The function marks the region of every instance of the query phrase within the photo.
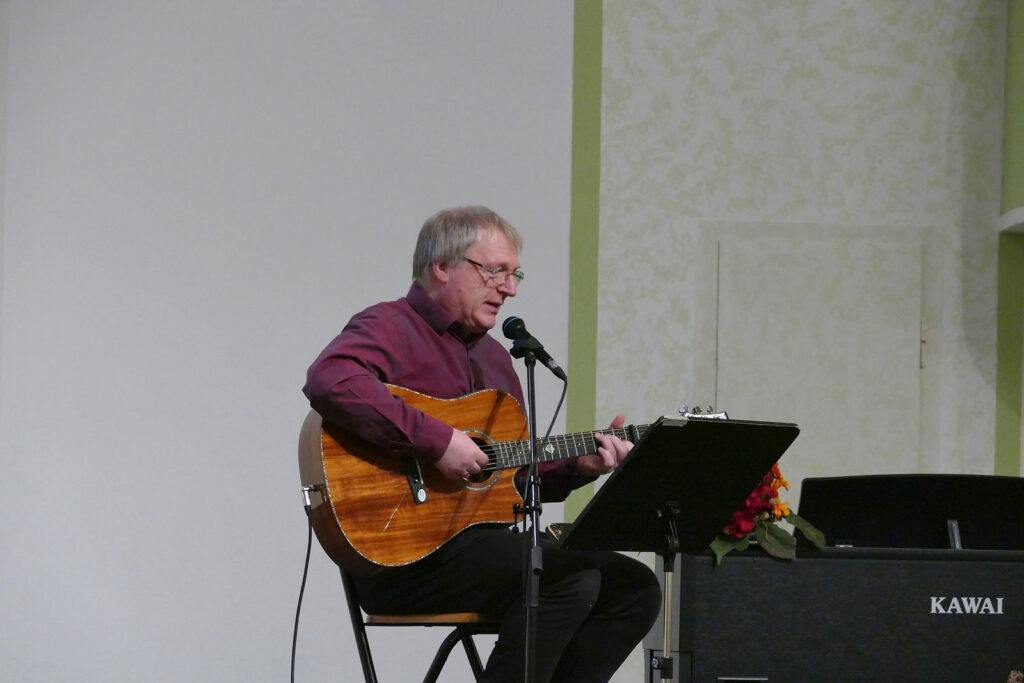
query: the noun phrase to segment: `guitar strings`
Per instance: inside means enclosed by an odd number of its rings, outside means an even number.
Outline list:
[[[597,446],[594,433],[610,434],[628,439],[632,430],[628,427],[574,433],[537,440],[538,461],[544,462],[596,452]],[[528,439],[520,441],[490,442],[478,445],[488,458],[488,464],[481,468],[481,471],[493,471],[527,465],[529,462],[530,454],[528,449],[530,441]],[[545,447],[550,444],[554,450],[545,455]],[[648,425],[635,427],[641,433],[647,429]],[[571,447],[573,454],[568,452]]]

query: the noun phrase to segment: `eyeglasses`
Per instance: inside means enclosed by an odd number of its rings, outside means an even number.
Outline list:
[[[523,271],[517,268],[517,269],[510,271],[500,268],[491,268],[467,257],[463,257],[464,260],[472,264],[481,270],[485,277],[488,283],[497,286],[508,283],[510,277],[514,280],[516,285],[521,284],[525,278]]]

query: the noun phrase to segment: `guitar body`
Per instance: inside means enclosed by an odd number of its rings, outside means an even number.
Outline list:
[[[514,485],[514,469],[485,472],[481,480],[451,481],[430,464],[418,464],[414,459],[380,451],[359,438],[321,421],[319,414],[311,411],[301,431],[299,447],[300,474],[304,486],[316,487],[311,496],[311,520],[321,545],[334,561],[354,573],[373,565],[400,566],[424,558],[466,527],[488,523],[510,524],[514,521],[513,504],[522,501]],[[505,393],[490,389],[447,401],[397,387],[389,387],[392,393],[414,407],[467,433],[481,444],[529,439],[525,417],[516,399]],[[421,478],[422,490],[410,483],[410,473]]]

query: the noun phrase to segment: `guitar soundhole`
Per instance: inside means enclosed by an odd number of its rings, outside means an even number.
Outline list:
[[[493,485],[498,479],[499,471],[491,469],[486,469],[472,475],[466,479],[466,487],[473,489],[486,489]],[[473,430],[465,432],[473,439],[473,441],[487,453],[486,446],[493,442],[485,433]]]

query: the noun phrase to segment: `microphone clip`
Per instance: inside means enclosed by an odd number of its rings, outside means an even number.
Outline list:
[[[532,354],[535,360],[537,357],[537,351],[543,350],[543,347],[536,338],[531,336],[526,338],[520,338],[514,339],[510,352],[511,356],[518,359],[526,357],[528,354]]]
[[[515,358],[525,358],[529,366],[537,360],[549,368],[553,374],[564,382],[567,382],[567,377],[564,371],[551,357],[540,342],[527,331],[524,322],[519,318],[514,316],[507,319],[502,326],[503,335],[514,342],[510,354]]]

